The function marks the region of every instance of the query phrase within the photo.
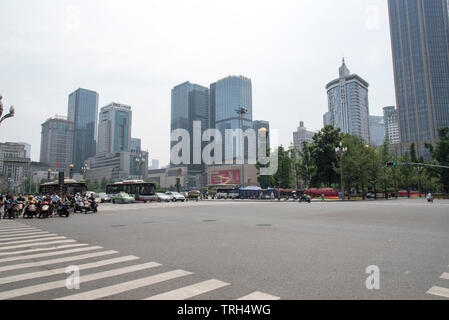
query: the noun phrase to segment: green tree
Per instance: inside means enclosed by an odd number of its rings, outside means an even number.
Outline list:
[[[445,166],[449,166],[449,127],[439,128],[439,135],[440,139],[435,146],[426,143],[426,147],[430,152],[433,158],[437,163],[438,165]],[[434,171],[438,177],[438,181],[441,185],[445,193],[449,193],[449,169],[440,168]]]
[[[337,158],[335,149],[341,141],[343,136],[340,129],[335,129],[333,126],[329,125],[314,135],[311,150],[311,154],[316,167],[316,169],[313,180],[318,185],[326,185],[329,187],[338,180],[338,174],[335,169],[337,165]]]
[[[310,188],[312,181],[314,174],[315,176],[316,167],[312,157],[312,144],[303,141],[302,147],[302,151],[300,152],[299,163],[299,169],[301,176],[301,178],[305,188]]]
[[[278,149],[278,170],[273,177],[275,185],[273,187],[287,188],[291,188],[292,178],[292,164],[291,160],[290,151],[286,150],[281,145]]]

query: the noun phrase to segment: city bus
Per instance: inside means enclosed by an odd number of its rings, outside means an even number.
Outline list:
[[[141,180],[128,180],[107,185],[106,193],[111,196],[124,192],[135,198],[136,201],[151,202],[156,201],[156,185],[153,183],[147,183]]]
[[[77,194],[75,193],[85,194],[87,191],[87,187],[86,183],[82,182],[78,182],[74,180],[70,179],[65,179],[62,193],[65,194]],[[53,181],[55,182],[51,182],[45,183],[40,185],[39,189],[39,193],[42,194],[52,194],[54,193],[59,194],[60,192],[60,187],[58,181]]]

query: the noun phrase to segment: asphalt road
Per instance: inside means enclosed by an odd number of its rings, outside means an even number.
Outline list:
[[[218,299],[233,300],[245,297],[275,299],[449,299],[444,290],[434,288],[449,288],[449,279],[444,279],[444,273],[449,272],[449,201],[439,201],[429,205],[423,200],[390,200],[392,201],[340,202],[302,204],[290,202],[270,203],[231,201],[216,201],[162,204],[102,205],[98,214],[91,215],[77,214],[70,217],[41,220],[0,221],[0,299],[53,299],[65,297],[76,299],[143,299],[149,297],[161,298]],[[70,265],[81,266],[80,290],[68,290],[64,284],[68,275],[63,270]],[[380,290],[367,290],[367,266],[378,266],[380,273]],[[62,241],[50,245],[45,251],[40,243]],[[427,293],[432,288],[432,292],[444,293],[440,296]],[[67,237],[55,241],[51,237]],[[33,227],[23,229],[23,225]]]

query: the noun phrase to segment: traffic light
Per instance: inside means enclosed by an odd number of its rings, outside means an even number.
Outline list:
[[[396,167],[397,166],[397,162],[389,162],[388,161],[387,166],[391,166]]]

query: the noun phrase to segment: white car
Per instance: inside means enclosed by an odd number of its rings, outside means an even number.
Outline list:
[[[167,195],[163,193],[157,193],[156,196],[158,202],[168,202],[172,201],[170,197],[170,196]]]
[[[168,195],[170,197],[171,201],[175,202],[180,201],[185,202],[186,200],[186,198],[184,196],[177,192],[167,192],[166,195]]]

